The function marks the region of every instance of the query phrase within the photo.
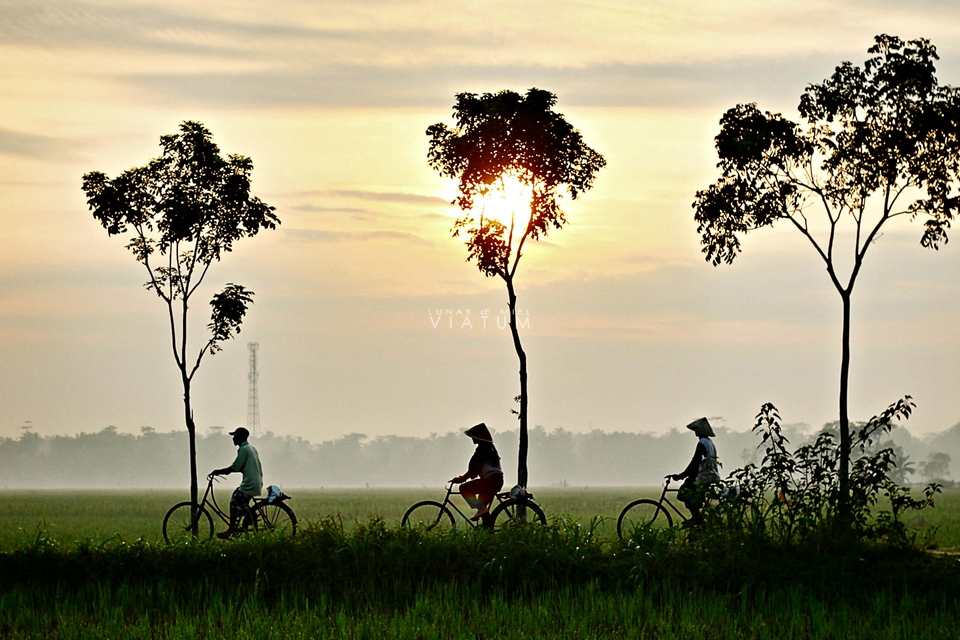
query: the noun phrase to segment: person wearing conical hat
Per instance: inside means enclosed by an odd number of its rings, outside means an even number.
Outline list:
[[[692,460],[683,472],[669,476],[675,480],[685,480],[677,495],[678,499],[686,505],[691,514],[691,519],[695,524],[702,521],[701,509],[703,505],[707,486],[720,479],[716,449],[711,439],[715,434],[707,419],[703,417],[688,424],[686,428],[694,432],[698,438],[697,446]]]
[[[468,469],[466,473],[450,480],[454,483],[460,483],[460,493],[471,507],[478,510],[471,520],[483,519],[485,525],[489,518],[489,508],[496,494],[503,486],[503,474],[500,464],[500,457],[493,443],[492,435],[484,423],[480,423],[463,432],[476,443],[476,449],[468,464]]]

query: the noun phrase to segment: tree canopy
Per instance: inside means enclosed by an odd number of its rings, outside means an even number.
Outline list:
[[[454,236],[464,229],[468,236],[469,259],[476,259],[479,269],[487,276],[513,275],[520,257],[523,243],[528,237],[535,240],[563,227],[567,221],[557,199],[565,186],[572,200],[592,187],[596,173],[605,165],[605,158],[585,144],[581,135],[561,114],[554,111],[557,99],[550,91],[532,88],[524,96],[512,91],[481,94],[457,93],[453,113],[456,124],[452,129],[441,122],[426,129],[430,140],[427,163],[442,176],[459,179],[456,204],[468,214],[455,223]],[[476,199],[496,190],[504,177],[512,177],[531,189],[530,219],[522,230],[516,230],[500,221],[472,215]],[[514,238],[520,242],[514,253],[510,243]]]
[[[878,35],[863,69],[844,61],[825,82],[809,85],[801,98],[798,110],[805,124],[793,123],[779,114],[760,111],[755,104],[740,104],[724,113],[716,143],[722,177],[708,189],[698,192],[694,206],[705,255],[713,264],[732,263],[740,249],[740,236],[786,219],[811,240],[824,260],[829,263],[836,241],[835,229],[842,218],[850,217],[860,231],[854,253],[858,265],[883,223],[894,216],[925,217],[921,245],[935,249],[947,241],[947,231],[960,206],[957,189],[960,179],[960,91],[938,83],[935,73],[936,48],[926,40],[903,41],[895,36]],[[804,214],[814,206],[827,214],[831,230],[826,242],[814,240]],[[864,217],[871,195],[882,196],[880,217],[868,224]],[[903,198],[913,198],[912,202],[901,204]]]

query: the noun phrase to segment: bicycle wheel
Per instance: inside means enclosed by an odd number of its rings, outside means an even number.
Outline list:
[[[404,515],[401,524],[401,528],[413,528],[425,530],[437,529],[442,530],[450,530],[456,525],[452,514],[443,504],[433,501],[422,501],[410,507]]]
[[[657,501],[646,499],[641,499],[628,504],[620,513],[617,523],[617,529],[618,537],[622,540],[632,537],[638,528],[651,529],[663,529],[673,526],[672,518],[668,511]]]
[[[293,536],[296,534],[298,522],[296,516],[291,508],[283,502],[268,503],[264,502],[254,509],[254,521],[257,531]]]
[[[164,517],[162,528],[164,540],[170,544],[175,544],[190,541],[206,541],[212,537],[214,529],[212,517],[204,507],[190,502],[182,502],[171,508]]]
[[[543,511],[537,504],[529,500],[524,500],[508,499],[498,505],[492,514],[493,525],[495,529],[526,524],[534,524],[546,526],[547,520]],[[523,521],[519,520],[519,512],[521,506],[525,507],[525,517]]]

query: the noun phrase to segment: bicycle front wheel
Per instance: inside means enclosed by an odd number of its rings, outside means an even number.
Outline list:
[[[546,526],[547,520],[543,511],[537,504],[529,500],[523,500],[509,499],[499,504],[492,514],[495,529],[526,524],[533,524]]]
[[[638,529],[664,529],[672,526],[672,518],[669,513],[659,502],[647,499],[641,499],[628,504],[620,513],[617,523],[617,532],[620,540],[626,540],[634,536]]]
[[[402,528],[429,530],[449,530],[454,528],[455,522],[452,514],[443,504],[433,501],[422,501],[410,507],[404,515],[401,524]]]
[[[292,536],[296,534],[298,523],[297,517],[289,506],[282,502],[269,503],[265,502],[257,507],[254,512],[254,520],[257,531]]]
[[[164,517],[162,528],[164,540],[169,544],[175,544],[190,541],[196,542],[209,540],[213,535],[214,527],[212,518],[205,508],[195,503],[189,502],[182,502],[171,508]]]

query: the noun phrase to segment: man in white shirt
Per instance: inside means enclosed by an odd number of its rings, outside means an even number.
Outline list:
[[[225,475],[236,472],[242,473],[242,482],[232,495],[230,503],[230,525],[226,531],[216,534],[220,539],[229,539],[236,531],[236,527],[242,516],[248,512],[250,500],[261,493],[263,484],[261,463],[256,449],[248,443],[249,431],[243,427],[239,427],[234,431],[229,433],[233,438],[233,442],[238,448],[237,456],[234,462],[228,467],[212,471],[210,476]]]

